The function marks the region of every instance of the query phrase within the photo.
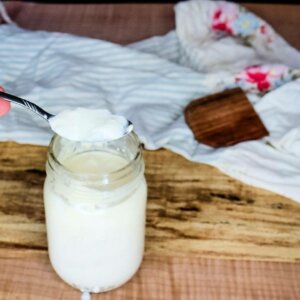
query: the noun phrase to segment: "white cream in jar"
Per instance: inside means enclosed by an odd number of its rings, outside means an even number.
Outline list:
[[[78,108],[68,109],[61,112],[57,115],[49,119],[50,126],[54,132],[63,137],[75,141],[89,142],[110,141],[122,137],[128,126],[128,121],[123,116],[115,115],[104,109],[92,109],[77,107]]]
[[[48,243],[50,260],[52,265],[59,276],[66,282],[82,291],[93,292],[101,292],[115,288],[123,284],[131,278],[140,266],[143,257],[144,245],[145,214],[147,193],[142,153],[138,139],[133,132],[117,139],[101,141],[73,141],[55,135],[50,145],[47,166],[47,175],[44,187],[44,196]]]

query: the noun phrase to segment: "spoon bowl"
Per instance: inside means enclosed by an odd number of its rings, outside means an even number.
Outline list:
[[[44,119],[48,121],[56,115],[51,114],[32,102],[29,101],[25,99],[0,91],[0,97],[5,99],[11,102],[21,106],[35,113],[40,116]],[[133,125],[131,121],[127,120],[128,124],[126,130],[124,131],[124,135],[126,135],[130,133],[133,129]]]

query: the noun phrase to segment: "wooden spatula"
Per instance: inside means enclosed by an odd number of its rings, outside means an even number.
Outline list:
[[[196,140],[200,142],[215,148],[220,147],[229,146],[243,141],[259,139],[269,134],[267,130],[243,91],[239,88],[235,88],[194,100],[185,108],[185,120],[193,132]]]

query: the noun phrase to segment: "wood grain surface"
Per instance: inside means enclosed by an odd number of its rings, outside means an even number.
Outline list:
[[[300,299],[299,277],[300,273],[300,206],[295,202],[267,191],[248,186],[226,176],[210,166],[192,163],[177,155],[165,150],[145,152],[146,174],[149,190],[147,213],[146,248],[144,261],[140,270],[130,282],[121,288],[109,293],[93,296],[93,299],[135,299],[139,300],[176,299]],[[42,190],[45,173],[46,147],[19,144],[8,142],[0,144],[0,300],[25,299],[79,299],[79,293],[60,280],[53,270],[47,256],[47,251]]]
[[[184,113],[186,122],[191,129],[197,141],[215,148],[233,145],[243,141],[259,139],[264,137],[269,134],[260,118],[249,101],[245,93],[241,88],[234,88],[203,97],[191,101],[185,109]]]
[[[66,4],[49,4],[27,3],[16,1],[7,1],[7,5],[8,11],[14,21],[23,27],[34,30],[38,29],[65,32],[97,38],[123,44],[129,43],[150,37],[154,35],[163,35],[175,27],[175,22],[173,8],[173,4],[88,4],[78,4],[74,5]]]
[[[145,258],[139,271],[126,285],[118,289],[102,294],[93,295],[91,300],[225,300],[229,299],[240,300],[300,300],[300,287],[299,283],[300,269],[299,265],[283,263],[238,261],[182,257],[151,257]],[[1,267],[0,278],[0,300],[80,300],[80,293],[67,285],[55,274],[50,265],[46,255],[36,255],[21,259],[6,259],[0,258]]]
[[[255,260],[294,261],[300,261],[300,205],[290,200],[267,191],[250,187],[224,175],[214,168],[203,164],[192,163],[177,155],[164,150],[159,151],[145,151],[146,167],[146,175],[149,192],[147,215],[146,248],[146,256],[181,256],[192,255],[198,257],[211,257]],[[22,145],[14,143],[0,143],[0,246],[3,248],[47,250],[44,220],[43,197],[43,184],[45,173],[46,148],[32,145]]]
[[[9,14],[17,23],[23,27],[34,30],[45,30],[65,32],[103,39],[118,43],[125,44],[137,41],[155,35],[162,35],[175,28],[175,17],[173,8],[173,4],[99,4],[78,4],[74,5],[68,4],[54,4],[26,3],[22,1],[5,1],[7,5]],[[267,4],[243,3],[243,5],[267,21],[294,46],[300,49],[300,39],[299,24],[300,6],[289,4]]]

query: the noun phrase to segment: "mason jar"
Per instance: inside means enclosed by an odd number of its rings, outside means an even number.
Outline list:
[[[144,164],[141,146],[137,137],[133,132],[121,138],[107,142],[74,142],[55,135],[50,144],[46,169],[47,175],[44,186],[44,198],[49,256],[52,265],[57,274],[66,282],[72,286],[84,292],[104,292],[118,287],[130,279],[138,269],[143,258],[145,229],[145,216],[147,192],[146,182],[144,176]]]

